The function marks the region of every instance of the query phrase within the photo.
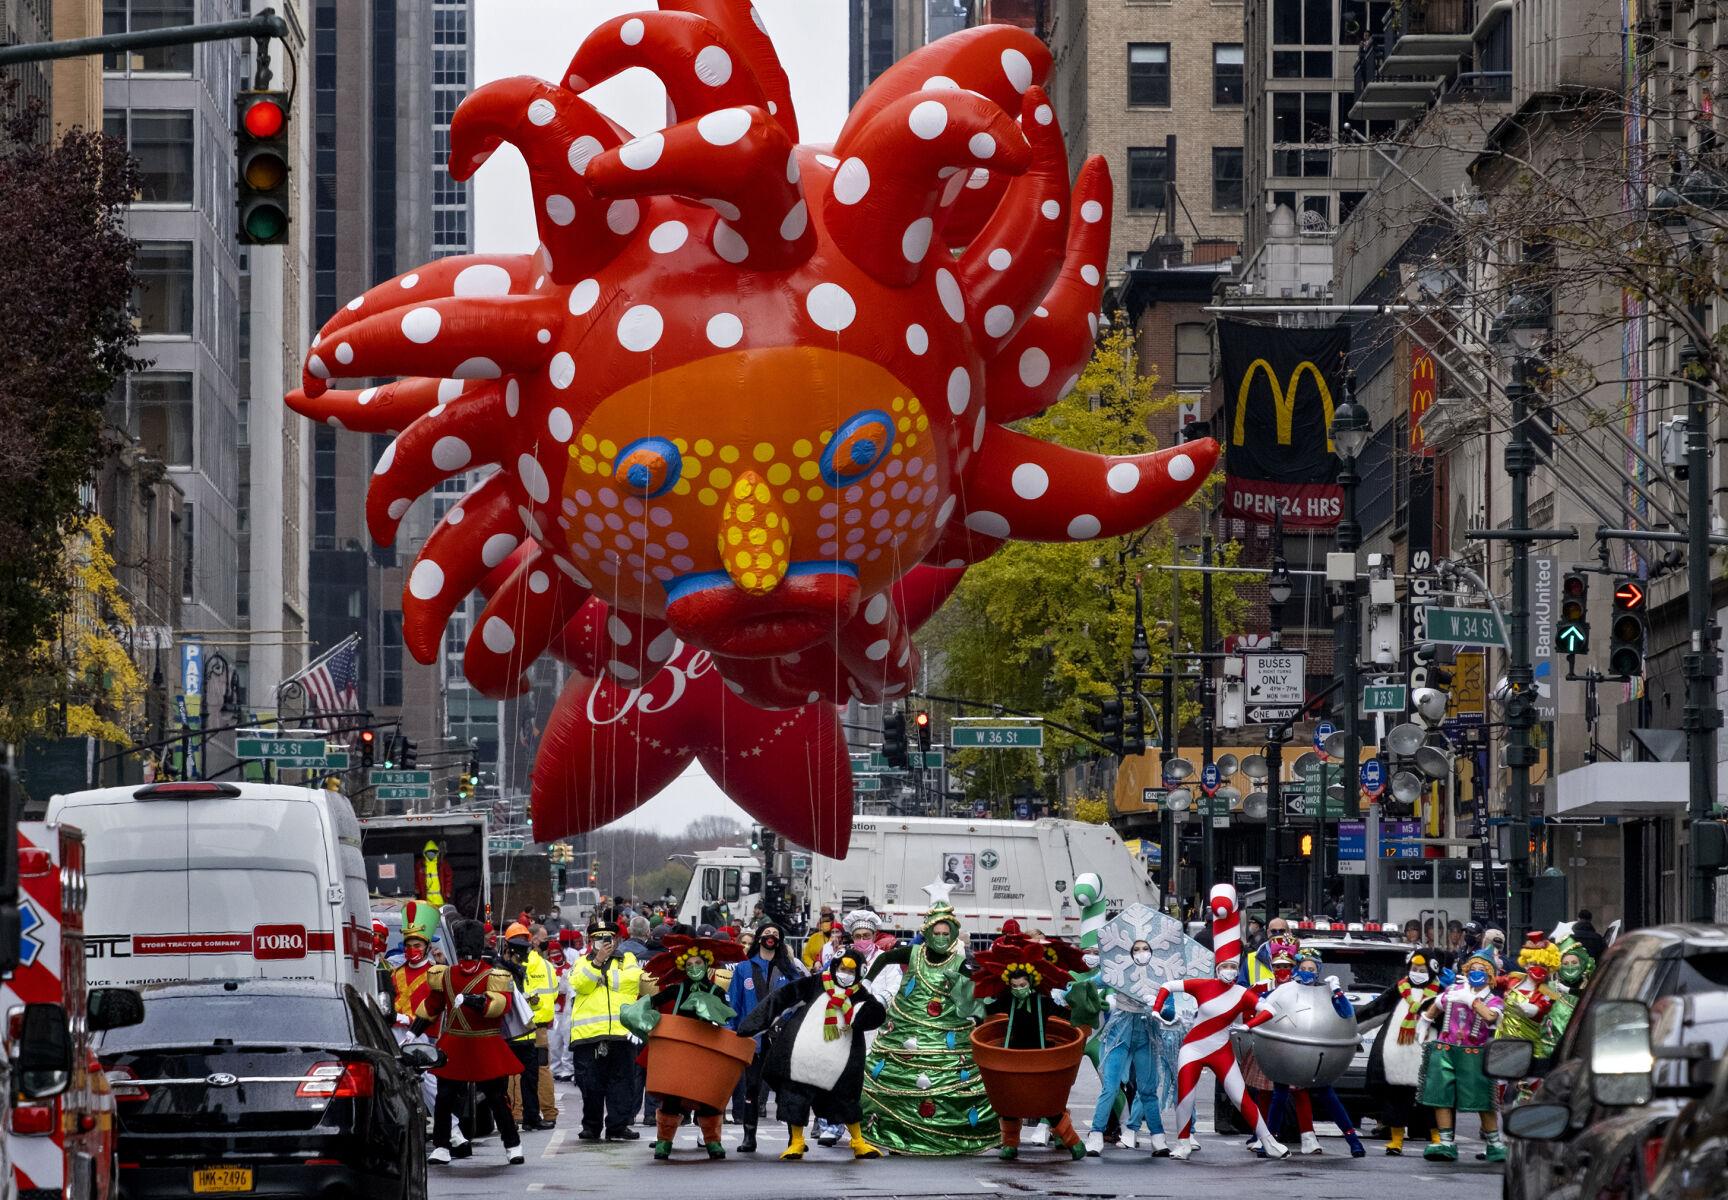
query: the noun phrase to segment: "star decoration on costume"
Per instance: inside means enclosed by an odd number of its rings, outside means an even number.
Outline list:
[[[923,889],[930,898],[932,907],[939,905],[946,905],[951,903],[950,897],[955,884],[939,881],[924,885]]]

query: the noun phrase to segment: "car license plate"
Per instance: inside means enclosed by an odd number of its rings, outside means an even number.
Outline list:
[[[193,1170],[193,1190],[195,1194],[210,1194],[248,1192],[253,1190],[253,1169],[244,1167],[212,1167]]]

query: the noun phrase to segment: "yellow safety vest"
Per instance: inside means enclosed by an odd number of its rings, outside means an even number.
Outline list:
[[[444,902],[440,872],[441,856],[427,861],[423,855],[423,864],[425,875],[425,885],[426,901],[435,909],[443,908]]]
[[[531,951],[527,961],[525,975],[525,992],[533,1011],[535,1025],[549,1025],[554,1021],[557,990],[557,976],[549,961],[536,951]]]
[[[607,1038],[617,1039],[628,1036],[628,1031],[619,1018],[620,1009],[638,1000],[642,971],[633,953],[623,952],[613,956],[602,971],[587,955],[579,956],[570,968],[573,999],[570,1038],[572,1044]]]

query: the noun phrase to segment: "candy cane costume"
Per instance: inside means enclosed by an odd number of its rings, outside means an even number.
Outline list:
[[[1199,1012],[1178,1056],[1178,1100],[1179,1140],[1172,1157],[1187,1159],[1199,1146],[1192,1129],[1202,1071],[1210,1069],[1249,1125],[1254,1128],[1264,1156],[1286,1158],[1290,1151],[1273,1137],[1253,1097],[1247,1091],[1230,1040],[1230,1028],[1258,1008],[1259,995],[1236,981],[1240,971],[1241,940],[1237,891],[1229,883],[1214,886],[1210,898],[1216,978],[1176,980],[1159,990],[1152,1011],[1162,1011],[1165,999],[1174,992],[1189,995],[1199,1004]]]

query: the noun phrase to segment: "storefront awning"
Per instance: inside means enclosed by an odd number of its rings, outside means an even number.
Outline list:
[[[1686,811],[1688,791],[1688,764],[1683,762],[1597,762],[1560,773],[1556,781],[1554,816],[1614,816],[1628,818],[1672,816]]]

